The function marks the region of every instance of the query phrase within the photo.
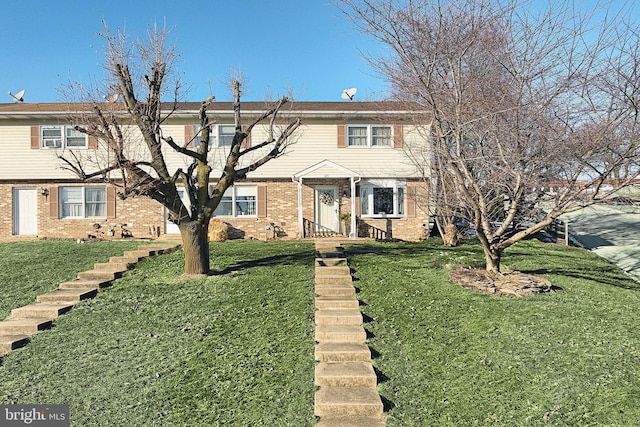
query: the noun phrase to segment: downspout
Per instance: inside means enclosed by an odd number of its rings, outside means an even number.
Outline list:
[[[298,191],[297,195],[298,203],[297,201],[298,209],[298,234],[300,238],[304,238],[304,225],[303,221],[302,198],[302,177],[300,177],[297,180],[295,176],[296,175],[292,176],[292,181],[298,183]]]
[[[356,183],[361,182],[361,177],[358,177],[357,180],[354,180],[354,177],[350,177],[351,197],[351,212],[350,223],[351,221],[349,237],[351,239],[357,239],[356,218]]]

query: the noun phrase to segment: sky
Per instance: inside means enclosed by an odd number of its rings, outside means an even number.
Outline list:
[[[181,54],[177,67],[189,91],[186,97],[188,101],[200,101],[212,95],[219,101],[232,100],[228,82],[231,74],[237,70],[244,75],[243,101],[259,101],[291,92],[296,101],[340,101],[344,89],[356,87],[358,91],[354,100],[379,100],[385,97],[385,82],[373,75],[361,52],[373,53],[379,48],[371,40],[355,31],[347,18],[326,0],[7,0],[3,0],[0,10],[0,103],[13,102],[8,93],[25,90],[24,101],[30,103],[63,101],[58,90],[69,80],[87,82],[102,76],[102,41],[96,34],[102,30],[102,19],[112,30],[123,28],[132,36],[143,38],[150,25],[157,23],[171,29],[169,38]]]

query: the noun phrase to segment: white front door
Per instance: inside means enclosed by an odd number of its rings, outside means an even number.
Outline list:
[[[38,234],[37,213],[37,192],[36,188],[15,188],[13,191],[13,234],[23,236],[35,236]]]
[[[325,232],[331,231],[335,232],[339,232],[339,221],[338,212],[339,208],[338,191],[337,187],[332,186],[315,187],[315,213],[316,231]]]
[[[165,234],[180,234],[178,226],[174,223],[168,219],[168,212],[165,207]],[[177,187],[178,193],[181,199],[187,208],[190,209],[190,203],[185,188],[181,187]]]

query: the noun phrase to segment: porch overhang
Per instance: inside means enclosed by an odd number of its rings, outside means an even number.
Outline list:
[[[298,184],[297,201],[298,199],[298,228],[299,236],[304,236],[304,224],[302,198],[302,185],[303,179],[350,179],[351,203],[351,213],[356,212],[355,185],[362,179],[358,173],[326,159],[298,172],[292,176],[292,180]],[[357,237],[356,223],[356,216],[352,214],[350,220],[350,227],[349,238],[354,239]]]

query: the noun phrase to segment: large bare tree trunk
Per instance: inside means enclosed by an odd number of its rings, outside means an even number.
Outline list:
[[[185,259],[184,264],[184,275],[189,276],[208,275],[210,267],[208,232],[208,220],[205,225],[195,221],[180,223],[179,228],[181,234]]]
[[[485,266],[487,271],[492,272],[500,273],[500,266],[501,258],[504,250],[505,249],[491,242],[487,235],[484,233],[482,229],[478,229],[478,239],[480,242],[484,252],[486,265]]]

